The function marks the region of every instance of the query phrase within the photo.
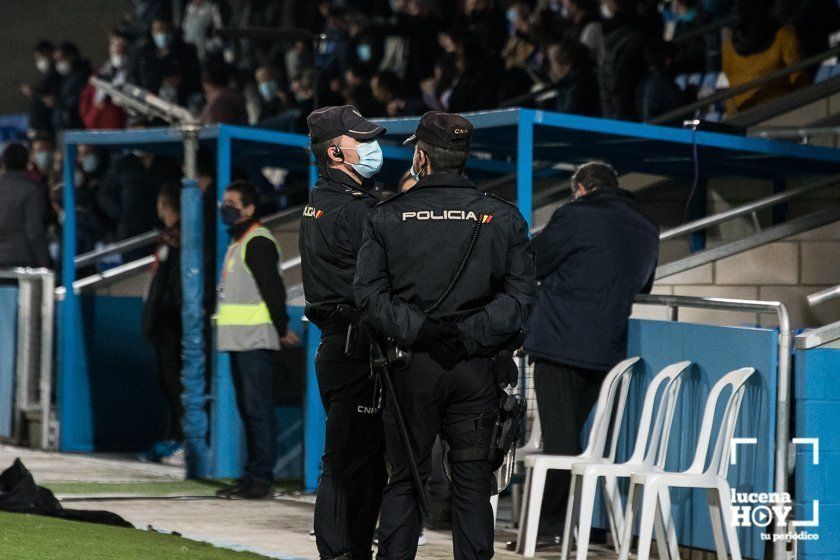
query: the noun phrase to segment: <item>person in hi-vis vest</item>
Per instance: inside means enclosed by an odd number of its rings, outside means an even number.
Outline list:
[[[273,471],[277,454],[277,432],[273,386],[272,353],[299,343],[298,335],[289,329],[286,308],[286,294],[281,273],[282,261],[280,247],[271,233],[255,216],[260,195],[254,185],[238,180],[227,187],[220,210],[220,219],[228,226],[231,242],[223,263],[216,319],[218,352],[229,352],[238,408],[245,427],[247,454],[244,475],[236,485],[217,492],[218,497],[238,499],[258,499],[272,496]]]

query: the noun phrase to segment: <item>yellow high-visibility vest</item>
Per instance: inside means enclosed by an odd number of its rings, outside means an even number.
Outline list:
[[[279,336],[272,322],[268,307],[261,297],[255,280],[245,261],[246,248],[249,242],[256,237],[267,237],[278,247],[278,273],[282,274],[281,269],[282,258],[279,244],[268,229],[257,223],[238,241],[231,244],[224,259],[216,318],[217,334],[217,347],[219,351],[245,351],[261,349],[280,350]]]

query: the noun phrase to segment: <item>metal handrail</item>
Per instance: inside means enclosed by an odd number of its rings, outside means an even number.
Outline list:
[[[665,231],[660,234],[660,242],[692,233],[730,220],[744,215],[751,214],[755,212],[789,200],[805,194],[824,189],[835,185],[840,182],[840,175],[835,175],[823,181],[813,184],[787,190],[744,205],[687,223]]]
[[[675,322],[678,318],[678,308],[684,307],[768,314],[777,315],[779,326],[777,387],[776,431],[774,471],[775,491],[780,494],[787,492],[787,480],[789,473],[789,461],[788,452],[789,448],[790,410],[791,346],[792,341],[789,315],[785,305],[777,301],[766,301],[663,295],[638,295],[635,302],[639,304],[664,306],[669,308],[671,320]],[[781,560],[784,556],[784,541],[774,543],[774,558]]]
[[[840,285],[808,295],[807,299],[809,306],[813,307],[827,302],[834,299],[840,298]]]
[[[660,241],[664,241],[679,237],[714,226],[741,216],[751,214],[758,211],[809,193],[825,189],[840,183],[840,175],[836,175],[820,182],[791,189],[754,201],[750,203],[668,229],[660,233]],[[542,231],[544,226],[531,228],[530,234],[535,235]]]
[[[741,19],[735,14],[733,14],[714,21],[706,25],[693,30],[672,39],[671,42],[675,44],[679,44],[718,30],[736,23]]]
[[[74,262],[77,268],[95,264],[106,257],[116,254],[120,254],[151,245],[158,241],[160,234],[160,230],[154,230],[137,235],[79,255],[75,257]]]
[[[665,124],[693,114],[696,110],[704,108],[712,104],[729,99],[746,92],[754,90],[764,85],[794,73],[802,71],[821,62],[825,59],[840,54],[840,44],[822,53],[815,55],[788,67],[777,70],[734,88],[729,88],[649,120],[649,124]]]
[[[78,255],[74,260],[77,268],[93,264],[108,256],[115,254],[119,254],[151,245],[158,241],[160,234],[160,230],[152,230],[108,245],[90,252]],[[289,208],[262,218],[263,224],[270,227],[282,221],[291,215],[297,215],[300,211],[300,206]]]
[[[789,128],[776,128],[754,129],[749,132],[749,136],[754,136],[771,139],[783,138],[800,138],[805,139],[815,136],[831,136],[840,135],[840,127],[811,127]]]
[[[796,336],[795,341],[796,348],[805,350],[814,348],[828,344],[840,340],[840,321],[817,328],[809,330],[801,334]],[[840,298],[840,285],[808,295],[807,299],[809,306],[813,307],[835,299]]]

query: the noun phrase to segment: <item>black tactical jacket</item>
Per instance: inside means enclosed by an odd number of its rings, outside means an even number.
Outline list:
[[[304,291],[306,300],[305,314],[319,329],[342,328],[338,323],[347,322],[336,315],[338,305],[354,307],[353,286],[357,255],[361,244],[365,218],[370,210],[380,199],[380,186],[369,179],[360,185],[344,172],[332,169],[322,172],[311,193],[301,221],[299,240]]]
[[[464,257],[477,220],[482,222],[473,252],[451,294],[431,316],[455,321],[470,356],[482,354],[498,347],[517,333],[529,314],[536,289],[534,257],[529,246],[527,224],[515,206],[504,201],[482,193],[464,176],[451,173],[434,173],[422,178],[414,188],[380,203],[368,215],[362,247],[359,252],[354,284],[357,306],[366,322],[404,347],[411,347],[426,317],[425,310],[438,299],[446,289]]]

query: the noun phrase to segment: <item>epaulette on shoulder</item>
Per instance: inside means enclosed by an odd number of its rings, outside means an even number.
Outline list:
[[[345,188],[345,192],[356,198],[361,198],[365,196],[367,195],[363,192],[355,189],[349,188]]]

